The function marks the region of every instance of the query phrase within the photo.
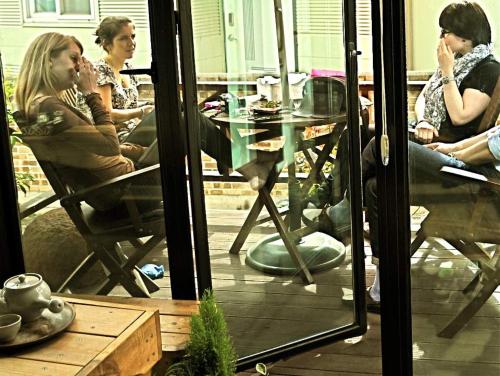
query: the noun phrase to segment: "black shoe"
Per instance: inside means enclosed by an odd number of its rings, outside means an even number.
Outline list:
[[[350,238],[351,223],[350,222],[350,205],[348,200],[344,199],[336,205],[332,207],[328,206],[322,209],[304,209],[302,219],[305,224],[310,227],[316,227],[318,231],[323,232],[338,239],[342,240]]]
[[[379,300],[378,302],[373,299],[370,294],[371,287],[368,287],[366,291],[365,297],[366,301],[366,306],[367,312],[378,314],[380,314],[380,304]]]

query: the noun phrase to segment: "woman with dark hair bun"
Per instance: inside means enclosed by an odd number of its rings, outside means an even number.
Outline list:
[[[436,141],[455,142],[476,134],[485,110],[488,105],[500,72],[500,65],[492,54],[491,39],[491,28],[486,15],[483,10],[477,3],[465,1],[451,3],[442,11],[438,21],[441,28],[440,40],[437,49],[437,55],[439,66],[418,97],[415,106],[417,121],[415,132],[415,139],[424,144]]]
[[[141,125],[141,129],[151,128],[150,136],[143,140],[131,140],[145,146],[149,145],[155,137],[154,129],[155,125],[152,116],[147,117],[155,108],[151,105],[138,106],[138,81],[135,76],[121,75],[120,70],[132,68],[128,61],[132,58],[136,49],[135,34],[135,26],[129,18],[120,16],[111,16],[103,19],[95,32],[96,38],[95,43],[102,47],[106,55],[95,63],[98,73],[97,86],[106,107],[111,114],[113,120],[117,125],[117,129],[120,139],[124,139],[139,122],[146,121],[149,126]]]
[[[106,56],[95,64],[98,73],[97,82],[97,92],[101,95],[104,104],[111,115],[112,120],[120,125],[117,130],[120,141],[149,147],[156,138],[156,122],[154,106],[150,105],[138,106],[138,100],[137,79],[133,76],[121,75],[119,70],[131,68],[127,61],[133,57],[136,48],[135,35],[135,26],[128,17],[112,17],[103,18],[95,33],[97,38],[95,42],[105,50]],[[200,131],[201,149],[210,156],[218,161],[223,168],[232,168],[232,142],[205,116],[199,113],[198,122]],[[257,151],[255,159],[242,166],[236,166],[238,171],[248,180],[252,189],[257,190],[263,186],[272,167],[279,154],[275,152]]]

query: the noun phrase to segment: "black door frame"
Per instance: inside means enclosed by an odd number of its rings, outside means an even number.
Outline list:
[[[239,359],[238,364],[238,370],[243,370],[253,366],[258,362],[272,361],[325,344],[363,334],[366,330],[366,318],[364,288],[364,257],[362,223],[360,147],[359,116],[359,103],[357,85],[357,55],[355,13],[356,9],[355,3],[350,0],[343,0],[344,13],[352,16],[346,18],[344,38],[346,67],[349,85],[347,92],[349,102],[348,123],[353,125],[349,129],[350,150],[358,150],[358,153],[350,153],[350,163],[352,170],[350,174],[351,192],[351,213],[354,226],[352,243],[353,263],[353,285],[355,300],[355,309],[354,322],[347,326],[318,334]],[[199,144],[198,140],[199,136],[196,121],[197,115],[195,111],[197,107],[196,82],[191,11],[191,0],[184,0],[179,2],[179,20],[181,54],[184,102],[191,104],[185,107],[185,117],[188,137],[190,165],[190,179],[192,196],[196,194],[203,196],[203,191]],[[197,264],[198,287],[203,288],[199,281],[203,279],[208,287],[209,284],[210,266],[208,242],[203,241],[199,243],[203,247],[196,247]],[[199,226],[205,231],[197,232],[195,236],[206,236],[206,220],[204,206],[196,208],[197,205],[203,205],[203,198],[194,202],[192,197],[193,213],[193,227],[199,220]],[[195,213],[199,213],[198,219]]]
[[[410,228],[408,178],[407,88],[406,77],[405,0],[372,0],[373,49],[374,59],[375,115],[377,145],[381,144],[382,126],[385,116],[389,141],[389,164],[383,167],[380,156],[380,147],[377,147],[377,181],[378,193],[381,294],[382,303],[381,308],[382,362],[383,374],[388,375],[412,376],[412,349],[410,259]]]
[[[172,295],[172,299],[197,299],[196,294],[193,255],[193,244],[190,228],[190,210],[188,193],[186,181],[186,151],[188,147],[186,131],[181,109],[179,90],[179,69],[177,61],[177,29],[176,14],[174,10],[174,1],[154,0],[149,0],[149,12],[152,55],[152,76],[155,89],[155,101],[158,145],[161,164],[162,186],[166,232],[168,247],[169,265]]]
[[[0,54],[0,89],[1,93],[0,98],[0,170],[3,176],[2,182],[0,185],[0,283],[13,275],[25,272],[22,248],[20,220],[19,216],[17,191],[14,172],[12,156],[10,152],[10,136],[8,124],[8,118],[6,110],[6,100],[4,90],[4,80],[1,53]]]

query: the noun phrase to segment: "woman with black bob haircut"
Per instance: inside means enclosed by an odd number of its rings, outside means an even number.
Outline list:
[[[483,44],[487,45],[491,43],[491,28],[486,15],[483,10],[478,4],[465,1],[462,3],[454,3],[447,6],[442,12],[439,18],[439,25],[442,29],[442,32],[448,31],[466,40],[472,41],[472,46],[475,47],[478,45]]]
[[[452,3],[444,8],[439,17],[439,24],[441,28],[440,39],[437,49],[437,57],[439,66],[427,83],[417,99],[415,106],[415,112],[417,120],[415,131],[415,140],[424,144],[434,141],[455,142],[477,134],[478,128],[485,110],[489,103],[500,72],[500,65],[492,53],[490,24],[484,11],[477,3],[465,1]]]

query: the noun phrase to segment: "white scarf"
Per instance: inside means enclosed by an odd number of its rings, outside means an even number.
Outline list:
[[[424,118],[430,120],[435,128],[439,129],[442,122],[446,121],[447,113],[443,92],[442,75],[439,67],[429,80],[429,85],[424,95],[425,101]],[[488,56],[492,54],[492,45],[479,44],[468,53],[460,57],[455,59],[453,71],[455,80],[458,87],[463,80],[478,63]]]

